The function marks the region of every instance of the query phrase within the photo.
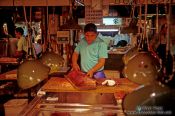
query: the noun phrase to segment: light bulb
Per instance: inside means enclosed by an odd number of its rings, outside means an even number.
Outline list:
[[[158,77],[158,75],[159,71],[158,73],[160,66],[159,61],[157,61],[157,59],[153,56],[152,55],[150,52],[138,52],[138,54],[136,55],[130,60],[129,61],[125,66],[123,72],[124,76],[128,78],[130,80],[136,83],[141,84],[146,84],[153,83]]]
[[[142,87],[125,96],[122,105],[124,113],[128,116],[138,116],[155,115],[160,115],[159,113],[163,113],[161,115],[172,115],[175,111],[174,104],[175,106],[175,92],[174,90],[170,90],[170,88],[157,83],[155,83],[145,86]]]
[[[40,60],[43,64],[49,67],[50,67],[50,71],[49,74],[58,72],[59,71],[62,66],[63,68],[64,62],[64,61],[63,57],[59,55],[54,53],[55,52],[47,52],[43,54]]]
[[[48,78],[49,70],[50,70],[49,67],[48,67],[44,65],[40,62],[37,60],[27,60],[21,64],[18,68],[17,73],[17,82],[19,87],[23,89],[27,89],[32,87],[36,85],[47,78]]]

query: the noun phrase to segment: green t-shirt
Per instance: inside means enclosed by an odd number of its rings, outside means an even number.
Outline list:
[[[83,72],[87,72],[98,63],[99,58],[108,58],[107,46],[104,42],[103,40],[98,37],[97,37],[95,41],[92,43],[88,45],[87,41],[86,41],[84,37],[81,41],[80,41],[75,49],[75,52],[79,54],[80,54],[81,68],[81,69]],[[104,68],[103,66],[100,70],[99,68],[99,71],[103,70]]]

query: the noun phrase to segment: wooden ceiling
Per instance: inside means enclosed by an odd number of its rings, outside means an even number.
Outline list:
[[[71,0],[0,0],[0,6],[68,6],[70,5],[70,1],[73,1]],[[148,1],[148,4],[161,4],[170,3],[171,0],[107,0],[102,0],[104,6],[105,5],[130,5],[132,3],[140,4],[140,3],[144,4]],[[85,5],[85,6],[87,5],[91,5],[91,1],[93,0],[76,0],[79,1]],[[175,4],[175,0],[172,0],[172,3]]]

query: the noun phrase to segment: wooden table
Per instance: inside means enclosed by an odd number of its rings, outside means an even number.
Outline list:
[[[10,81],[11,80],[16,81],[17,79],[17,69],[16,69],[14,70],[13,70],[0,74],[0,81]]]
[[[139,86],[139,85],[136,84],[130,81],[126,78],[121,78],[115,79],[115,80],[117,84],[117,85],[111,87],[107,86],[97,85],[97,88],[93,90],[79,90],[75,88],[74,87],[69,81],[64,78],[55,77],[51,77],[41,88],[41,90],[45,91],[46,92],[88,92],[105,93],[114,93],[116,98],[121,98],[126,94],[132,92],[133,90]],[[96,81],[100,81],[102,80],[98,80]]]
[[[19,64],[18,59],[17,58],[7,57],[1,57],[0,60],[0,64]]]
[[[82,107],[82,110],[84,106],[89,106],[90,105],[91,106],[93,110],[89,109],[87,113],[90,112],[89,114],[93,115],[93,112],[98,112],[100,113],[104,110],[106,114],[110,112],[111,115],[111,113],[116,114],[120,116],[124,116],[121,103],[117,102],[118,97],[116,97],[117,93],[125,92],[126,93],[133,91],[138,86],[127,79],[125,78],[119,78],[114,80],[119,84],[117,85],[112,87],[104,86],[97,84],[97,88],[93,90],[78,90],[65,78],[56,77],[52,77],[41,87],[41,91],[44,91],[48,94],[36,96],[29,104],[28,106],[24,108],[22,112],[20,114],[23,116],[27,116],[28,114],[33,115],[37,115],[39,111],[49,111],[53,110],[53,112],[62,112],[62,108],[65,112],[74,113],[74,109],[77,108],[80,110]],[[104,82],[101,80],[97,80],[98,82],[96,83]],[[54,101],[49,101],[49,99],[57,99]],[[81,104],[85,105],[83,106],[79,106],[77,105]],[[94,110],[93,108],[93,104],[96,108]],[[108,95],[111,98],[107,98]],[[97,111],[96,111],[97,105],[98,107]],[[101,100],[103,102],[98,102]],[[109,108],[104,108],[107,106]],[[105,96],[107,96],[106,97],[102,97]],[[83,111],[84,110],[80,111],[83,112]],[[86,108],[87,111],[87,107]]]
[[[17,75],[16,74],[17,70],[13,70],[2,74],[0,74],[0,95],[5,95],[6,94],[11,95],[15,92],[17,87],[16,88],[17,84],[16,82],[17,78]]]
[[[8,69],[7,68],[8,65],[12,65],[16,66],[19,65],[20,62],[19,62],[17,58],[7,57],[1,57],[0,60],[0,73],[2,73],[7,71],[9,70],[7,70],[2,71],[3,67],[4,68]]]

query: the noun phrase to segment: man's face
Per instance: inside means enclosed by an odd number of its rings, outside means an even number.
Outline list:
[[[15,34],[16,38],[20,38],[21,34],[19,32],[15,31]]]
[[[86,40],[88,44],[91,44],[96,38],[97,37],[97,33],[95,32],[86,32],[85,35]]]

